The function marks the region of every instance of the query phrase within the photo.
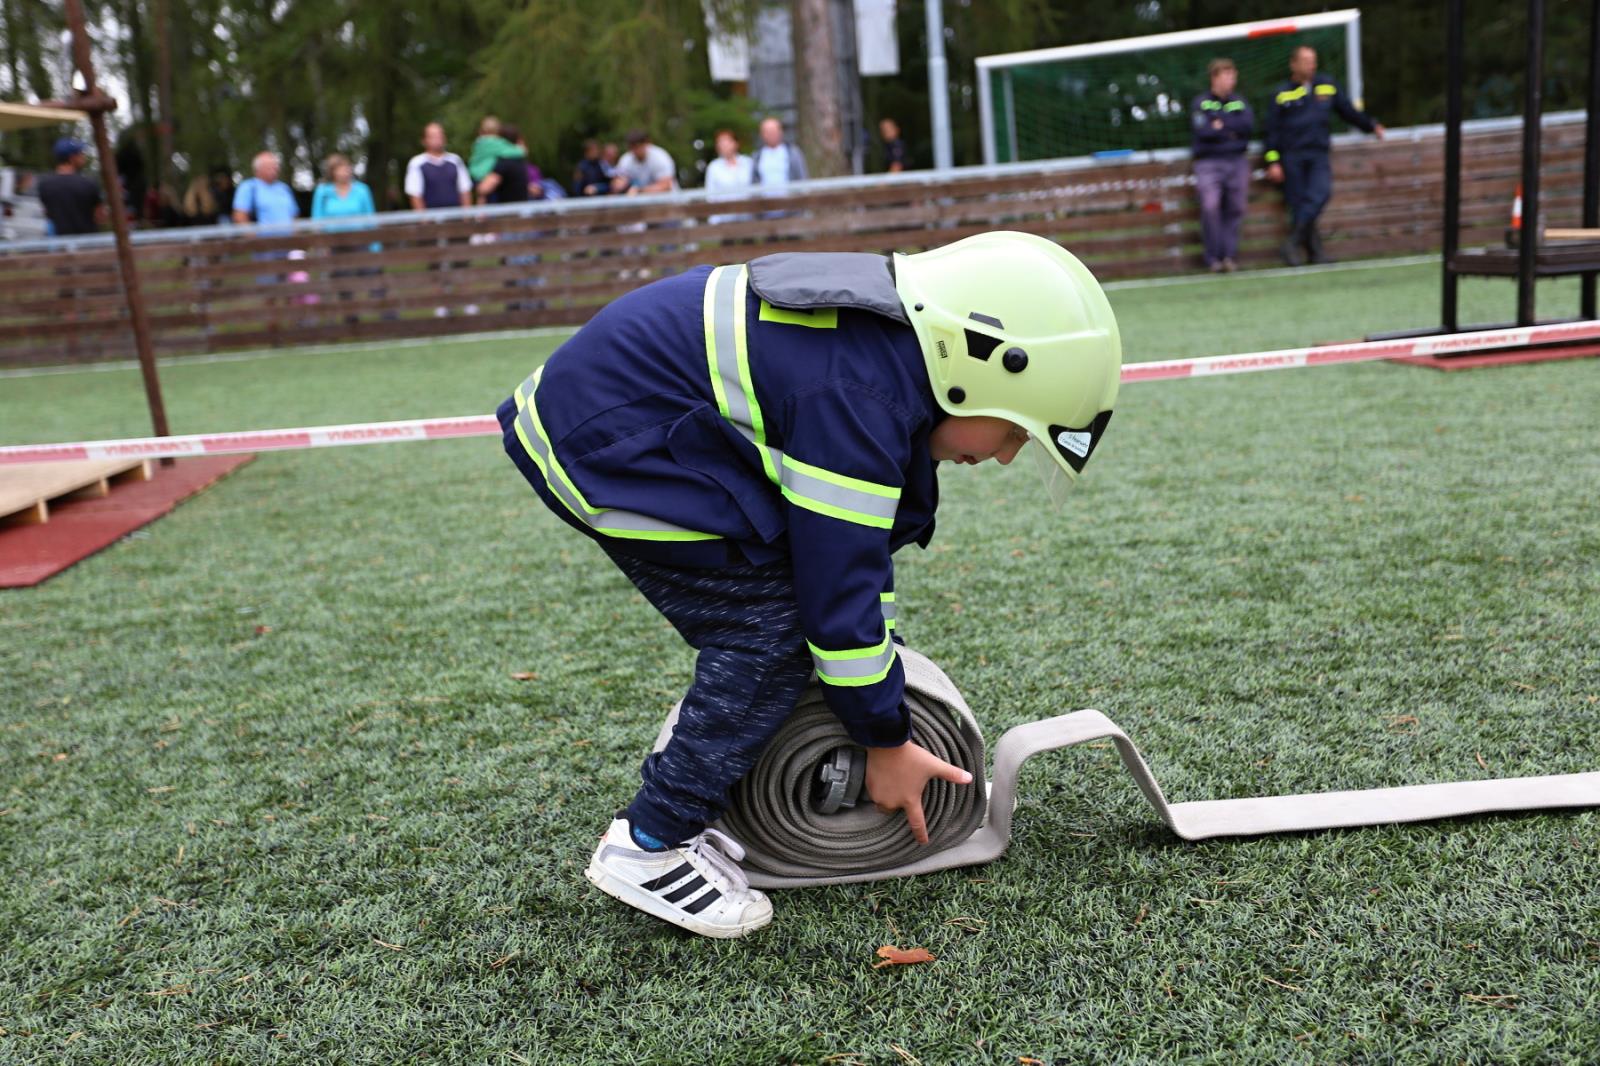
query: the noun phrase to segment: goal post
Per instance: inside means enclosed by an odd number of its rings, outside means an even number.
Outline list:
[[[1239,90],[1263,122],[1273,87],[1286,78],[1289,46],[1303,43],[1318,49],[1319,69],[1338,80],[1359,107],[1363,97],[1359,9],[1344,10],[981,57],[976,61],[982,145],[986,164],[1038,159],[1188,147],[1190,135],[1187,111],[1192,98],[1207,88],[1206,66],[1213,57],[1226,56],[1239,68]]]

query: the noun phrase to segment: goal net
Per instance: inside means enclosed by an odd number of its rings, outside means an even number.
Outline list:
[[[978,58],[977,63],[984,159],[988,163],[1186,147],[1190,144],[1189,103],[1208,87],[1207,64],[1215,57],[1229,57],[1239,70],[1238,91],[1256,112],[1258,136],[1275,88],[1287,78],[1290,47],[1305,43],[1318,51],[1319,70],[1333,77],[1359,105],[1362,93],[1358,9],[1348,9],[1293,18],[1238,24]]]

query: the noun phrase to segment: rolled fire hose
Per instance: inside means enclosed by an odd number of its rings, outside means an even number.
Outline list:
[[[999,738],[986,785],[984,739],[975,717],[949,678],[926,657],[901,647],[914,740],[940,758],[973,773],[970,786],[931,780],[923,797],[930,844],[918,846],[907,831],[903,813],[881,814],[860,791],[865,758],[827,707],[815,681],[750,770],[731,790],[729,805],[717,826],[745,846],[744,870],[756,888],[787,888],[879,880],[990,862],[1000,857],[1008,846],[1020,767],[1033,755],[1091,741],[1111,739],[1144,797],[1173,832],[1188,841],[1432,820],[1492,812],[1600,806],[1600,772],[1473,781],[1268,797],[1169,803],[1134,743],[1116,724],[1097,710],[1083,710],[1013,727]],[[656,740],[655,751],[666,745],[679,713],[674,706]]]

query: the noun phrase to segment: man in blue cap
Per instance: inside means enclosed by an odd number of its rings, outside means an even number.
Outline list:
[[[36,191],[55,236],[71,236],[96,233],[107,215],[99,184],[82,173],[87,163],[86,146],[73,138],[60,138],[54,145],[55,171],[36,182]]]

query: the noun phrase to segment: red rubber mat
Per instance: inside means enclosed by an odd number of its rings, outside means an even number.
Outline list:
[[[156,464],[152,480],[118,485],[105,497],[57,502],[52,505],[49,520],[41,524],[0,527],[0,588],[34,586],[174,509],[183,500],[198,493],[255,457],[246,454],[177,459],[172,467]]]
[[[1561,347],[1516,349],[1479,354],[1440,357],[1434,356],[1409,356],[1392,358],[1391,362],[1420,366],[1446,371],[1452,371],[1493,366],[1600,356],[1600,345],[1588,344]]]

